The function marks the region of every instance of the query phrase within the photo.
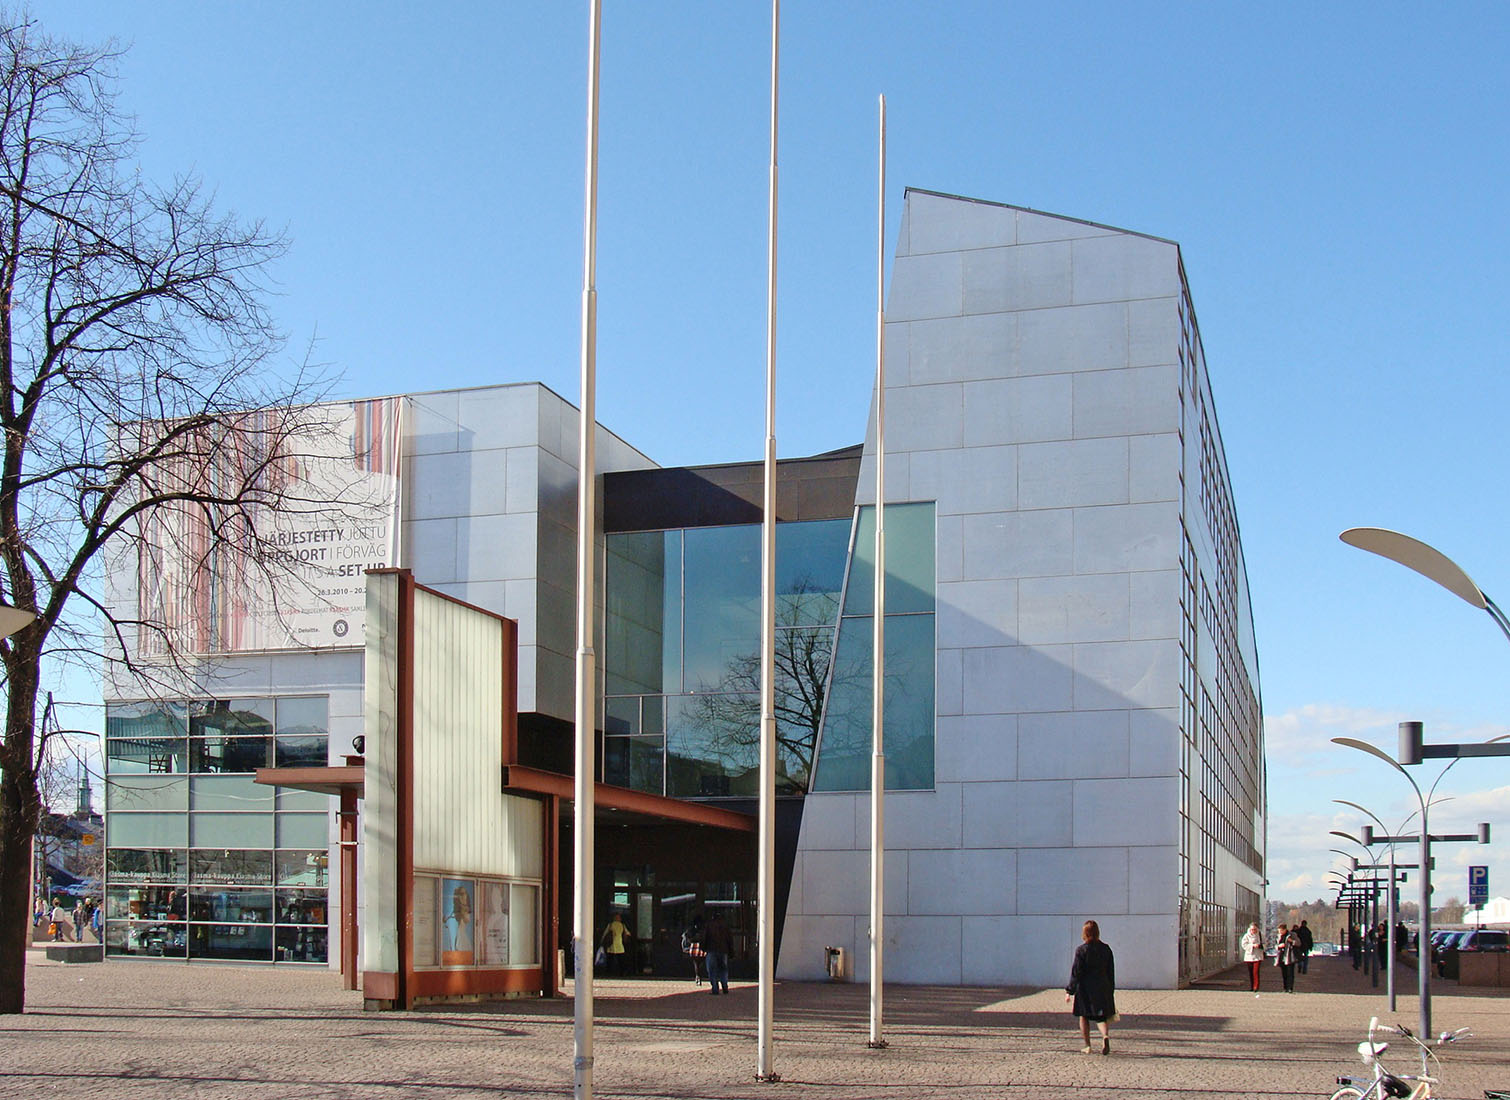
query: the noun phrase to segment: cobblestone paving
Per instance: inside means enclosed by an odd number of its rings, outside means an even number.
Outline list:
[[[1113,1029],[1111,1057],[1084,1056],[1060,990],[891,986],[886,991],[886,1051],[867,1050],[868,992],[864,985],[784,983],[777,987],[773,1052],[779,1083],[754,1081],[756,989],[746,984],[717,999],[687,982],[598,982],[594,1095],[604,1098],[811,1098],[815,1100],[1105,1097],[1123,1100],[1241,1096],[1327,1097],[1338,1075],[1364,1072],[1355,1051],[1372,1015],[1388,1018],[1386,998],[1344,960],[1315,960],[1294,997],[1267,991],[1255,999],[1235,971],[1188,991],[1119,991],[1123,1021]],[[119,961],[91,964],[51,963],[31,952],[26,1015],[0,1018],[0,1096],[59,1100],[369,1100],[572,1096],[572,1020],[571,999],[516,1001],[372,1014],[327,971]],[[1436,1027],[1472,1026],[1476,1037],[1443,1053],[1438,1096],[1478,1099],[1486,1088],[1510,1088],[1510,991],[1463,991],[1443,982],[1432,1000]],[[1415,1025],[1416,998],[1402,995],[1393,1021]],[[1407,1073],[1413,1063],[1402,1057],[1392,1067]]]

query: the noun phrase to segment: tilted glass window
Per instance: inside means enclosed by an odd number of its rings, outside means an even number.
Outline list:
[[[885,675],[883,686],[883,719],[887,790],[933,789],[934,781],[935,727],[935,538],[934,507],[931,503],[889,504],[886,509]],[[864,507],[858,514],[837,650],[826,698],[813,789],[820,791],[868,791],[872,735],[872,659],[874,583],[874,508]]]

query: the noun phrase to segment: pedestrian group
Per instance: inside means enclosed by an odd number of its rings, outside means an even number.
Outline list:
[[[1273,946],[1273,964],[1279,971],[1283,992],[1294,993],[1296,972],[1307,973],[1309,956],[1314,946],[1314,938],[1306,920],[1292,928],[1284,924],[1279,924]],[[1260,995],[1260,976],[1269,948],[1257,922],[1250,924],[1240,943],[1243,960],[1248,971],[1250,990],[1256,997]]]

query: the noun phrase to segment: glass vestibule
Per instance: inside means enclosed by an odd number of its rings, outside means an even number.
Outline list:
[[[259,786],[250,773],[259,767],[328,761],[328,700],[323,695],[166,703],[115,704],[107,712],[105,943],[109,955],[272,962],[328,962],[329,886],[329,799],[324,795]]]

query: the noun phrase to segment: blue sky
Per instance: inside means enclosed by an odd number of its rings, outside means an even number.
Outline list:
[[[1269,735],[1271,897],[1318,897],[1333,829],[1359,823],[1328,799],[1352,798],[1394,823],[1410,809],[1403,779],[1327,738],[1359,735],[1392,750],[1396,721],[1421,718],[1429,739],[1480,739],[1510,730],[1510,647],[1486,616],[1402,568],[1340,544],[1337,533],[1355,524],[1396,527],[1440,547],[1492,594],[1510,592],[1502,485],[1510,240],[1506,204],[1510,8],[1500,4],[1216,5],[960,2],[944,5],[787,0],[782,25],[778,448],[786,457],[860,441],[873,367],[875,98],[888,96],[891,229],[906,185],[1018,204],[1179,240],[1203,336],[1246,550]],[[291,353],[331,365],[349,396],[537,379],[576,400],[584,148],[585,4],[558,2],[223,4],[73,0],[35,7],[46,29],[85,41],[120,40],[121,105],[139,119],[144,170],[158,179],[193,170],[217,191],[221,207],[285,228],[293,247],[276,271]],[[599,417],[666,464],[753,459],[762,451],[769,7],[761,2],[608,3],[603,32],[599,266]],[[1464,892],[1458,864],[1490,862],[1495,893],[1510,893],[1510,830],[1510,759],[1462,766],[1444,781],[1443,829],[1490,819],[1504,836],[1496,848],[1451,851],[1438,896]]]

